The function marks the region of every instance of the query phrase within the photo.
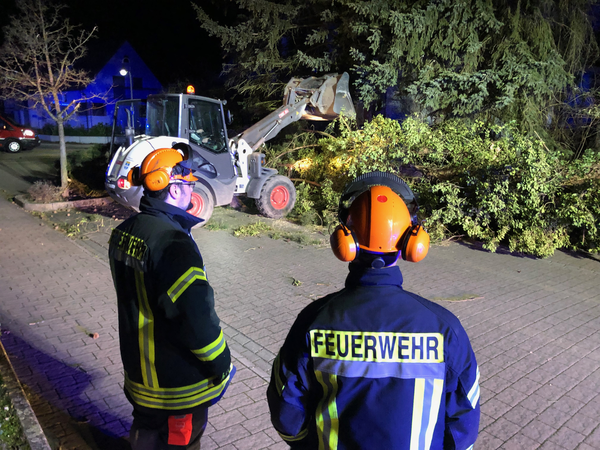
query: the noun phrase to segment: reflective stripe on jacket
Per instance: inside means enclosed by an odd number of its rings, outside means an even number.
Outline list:
[[[479,370],[467,335],[457,318],[441,306],[403,290],[400,270],[397,266],[381,269],[365,269],[351,263],[345,289],[316,301],[300,313],[275,360],[267,395],[273,424],[281,436],[292,448],[331,450],[383,448],[390,450],[469,449],[476,440],[479,423]]]
[[[213,291],[207,279],[201,255],[189,231],[196,222],[196,218],[175,207],[158,200],[143,197],[140,208],[142,212],[125,221],[114,230],[110,239],[109,256],[118,302],[120,347],[125,373],[125,388],[131,401],[141,406],[153,409],[181,411],[216,402],[223,395],[233,373],[229,351],[215,312]]]

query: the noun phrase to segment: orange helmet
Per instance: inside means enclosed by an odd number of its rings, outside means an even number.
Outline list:
[[[398,252],[397,243],[411,224],[410,214],[403,200],[387,186],[373,186],[368,191],[361,194],[353,201],[350,207],[347,225],[354,233],[359,244],[360,249],[378,253]]]
[[[426,256],[429,246],[429,236],[421,226],[417,224],[416,215],[418,208],[414,195],[406,183],[394,175],[382,172],[374,172],[358,177],[347,187],[340,200],[339,216],[340,224],[329,239],[335,255],[343,261],[353,261],[361,251],[379,255],[390,254],[401,255],[404,260],[418,262]]]
[[[136,185],[143,184],[145,188],[151,191],[158,191],[163,189],[175,181],[184,182],[193,182],[199,179],[193,175],[195,168],[192,161],[183,158],[182,154],[178,150],[171,148],[164,148],[155,150],[145,157],[140,168],[135,167],[128,173],[128,179],[132,185]]]

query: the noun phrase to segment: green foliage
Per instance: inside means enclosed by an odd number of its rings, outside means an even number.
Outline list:
[[[297,193],[296,202],[291,213],[294,216],[298,217],[300,221],[303,225],[314,224],[317,216],[314,208],[315,204],[311,197],[310,188],[309,184],[303,182],[296,186],[296,195]]]
[[[430,126],[414,117],[401,123],[378,116],[362,129],[356,129],[343,119],[337,122],[338,133],[318,140],[319,146],[304,147],[287,155],[295,177],[312,183],[300,187],[303,211],[312,203],[321,216],[334,219],[340,193],[347,182],[361,174],[376,170],[393,172],[405,179],[419,197],[422,217],[433,239],[438,240],[454,235],[463,235],[483,242],[483,247],[493,252],[502,243],[508,245],[511,251],[521,252],[543,257],[551,255],[556,248],[580,248],[592,251],[600,251],[600,232],[598,228],[600,213],[600,155],[588,150],[580,160],[572,161],[563,153],[549,150],[539,137],[529,137],[519,131],[513,123],[491,127],[478,120],[470,121],[448,120],[437,126]]]
[[[204,226],[204,229],[211,231],[227,230],[228,226],[222,219],[217,219],[219,220],[212,220]]]
[[[236,228],[233,232],[234,236],[241,237],[257,236],[261,234],[273,230],[270,226],[263,222],[259,221],[248,225]]]
[[[4,449],[14,449],[29,450],[30,448],[24,434],[18,417],[10,399],[6,387],[1,378],[0,379],[0,447]]]

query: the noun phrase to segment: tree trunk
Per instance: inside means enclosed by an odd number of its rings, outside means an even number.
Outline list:
[[[60,165],[61,187],[63,190],[63,196],[66,194],[68,197],[68,176],[67,167],[66,150],[66,146],[64,128],[64,124],[62,120],[58,120],[57,122],[59,138],[60,154]]]

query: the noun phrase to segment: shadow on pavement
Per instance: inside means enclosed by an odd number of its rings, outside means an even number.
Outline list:
[[[104,409],[88,399],[85,393],[86,388],[95,378],[78,367],[72,367],[42,352],[8,330],[3,329],[1,339],[12,364],[52,448],[84,450],[83,448],[121,450],[130,449],[130,445],[123,436],[128,433],[129,421],[113,415],[106,404]]]
[[[512,252],[505,246],[498,246],[495,253],[502,255],[508,255],[519,258],[533,260],[542,259],[531,255],[518,252]],[[493,253],[488,250],[483,248],[483,242],[473,241],[473,242],[462,240],[458,240],[454,242],[467,248],[488,253]]]

